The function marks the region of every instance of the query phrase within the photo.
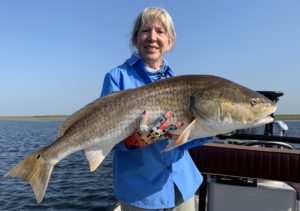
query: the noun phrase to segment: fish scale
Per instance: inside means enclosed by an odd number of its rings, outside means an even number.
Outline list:
[[[247,128],[265,124],[273,120],[269,115],[276,110],[275,104],[264,96],[252,90],[220,77],[201,75],[187,75],[183,76],[177,76],[161,80],[139,88],[118,92],[98,99],[76,112],[67,119],[61,129],[59,138],[51,144],[38,150],[10,169],[4,176],[22,178],[31,184],[38,203],[42,202],[50,177],[53,167],[61,160],[72,153],[83,150],[90,166],[91,171],[95,171],[114,146],[132,134],[139,125],[142,112],[146,110],[151,114],[150,122],[156,119],[163,113],[171,110],[174,114],[168,122],[183,122],[184,126],[178,130],[172,131],[173,139],[165,150],[170,150],[183,144],[195,138],[201,138],[234,131],[234,130]]]

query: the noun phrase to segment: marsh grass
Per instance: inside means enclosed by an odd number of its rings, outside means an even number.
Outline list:
[[[47,115],[43,116],[4,116],[0,117],[0,120],[46,120],[44,121],[49,120],[64,120],[69,116],[65,115]]]
[[[278,120],[300,120],[300,115],[275,115],[275,119]]]

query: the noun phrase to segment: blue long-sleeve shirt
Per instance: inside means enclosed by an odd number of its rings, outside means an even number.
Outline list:
[[[171,208],[175,206],[175,193],[174,184],[177,186],[182,195],[184,201],[191,198],[202,182],[203,178],[195,165],[186,149],[194,146],[198,146],[208,141],[208,139],[198,139],[188,143],[180,147],[167,152],[162,153],[162,151],[168,144],[170,140],[167,139],[153,144],[146,147],[130,150],[126,147],[123,141],[116,145],[113,150],[113,174],[115,195],[119,200],[137,207],[149,209]],[[144,62],[137,54],[133,54],[125,63],[113,69],[105,75],[101,96],[105,96],[114,91],[130,89],[142,86],[161,79],[173,76],[173,72],[165,60],[163,67],[157,73],[151,73],[146,70]]]

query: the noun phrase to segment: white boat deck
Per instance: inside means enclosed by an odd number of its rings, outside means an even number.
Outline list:
[[[207,202],[206,207],[206,211],[238,211],[242,209],[244,211],[262,210],[267,211],[300,211],[300,201],[296,199],[296,191],[290,186],[285,183],[281,182],[267,181],[260,181],[257,187],[249,187],[229,185],[225,185],[223,184],[215,186],[215,184],[209,185],[210,191],[214,193],[208,193],[210,200],[206,200]],[[195,194],[195,210],[198,211],[199,201],[199,196]],[[121,211],[120,205],[109,211]]]

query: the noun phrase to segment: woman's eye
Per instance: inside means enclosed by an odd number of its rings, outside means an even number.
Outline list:
[[[149,32],[149,29],[143,29],[140,31],[144,33]]]

